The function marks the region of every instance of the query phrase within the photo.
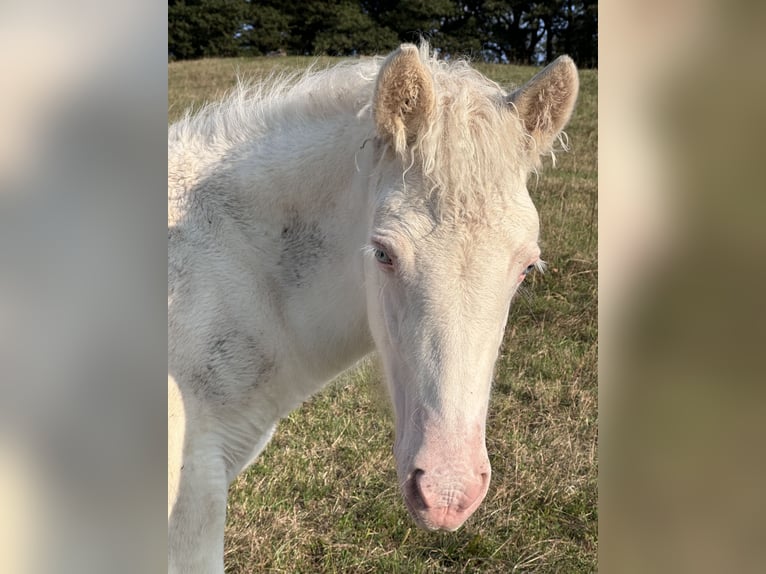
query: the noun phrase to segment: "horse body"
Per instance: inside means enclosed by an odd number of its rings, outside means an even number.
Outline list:
[[[367,61],[272,84],[271,91],[239,94],[171,127],[169,135],[169,362],[169,570],[181,572],[221,572],[227,486],[267,445],[277,421],[372,349],[380,352],[397,420],[395,456],[405,502],[415,520],[426,528],[456,530],[486,495],[490,475],[484,432],[490,383],[510,301],[527,268],[539,260],[537,215],[525,187],[526,176],[569,118],[577,91],[576,72],[568,59],[553,65],[511,97],[466,66],[448,68],[430,58],[425,47],[404,46],[384,61]]]

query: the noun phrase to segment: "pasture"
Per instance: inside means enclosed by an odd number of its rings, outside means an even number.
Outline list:
[[[575,113],[568,128],[570,151],[557,153],[555,168],[548,158],[538,177],[532,176],[527,186],[540,214],[542,256],[548,263],[548,272],[530,276],[514,301],[495,374],[487,427],[487,447],[493,471],[488,495],[476,514],[456,533],[430,533],[416,529],[401,500],[392,453],[394,427],[374,356],[330,385],[280,424],[264,454],[230,487],[225,557],[227,572],[591,572],[597,568],[597,71],[580,71],[581,92]],[[186,109],[220,97],[235,83],[237,75],[257,79],[275,69],[300,69],[315,60],[307,58],[261,58],[176,62],[169,65],[169,121],[175,121]],[[482,72],[506,87],[517,86],[534,74],[535,69],[500,65],[476,65]],[[318,66],[333,64],[333,59],[321,58]]]

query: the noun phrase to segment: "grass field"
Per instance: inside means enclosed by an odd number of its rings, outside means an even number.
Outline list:
[[[532,176],[528,186],[541,216],[541,246],[549,271],[531,276],[513,303],[493,387],[487,431],[487,446],[493,471],[489,493],[473,517],[457,533],[430,533],[415,529],[400,498],[392,453],[393,423],[374,357],[340,378],[281,423],[274,438],[260,459],[230,487],[225,557],[228,572],[498,572],[596,572],[597,559],[597,71],[581,71],[581,96],[567,132],[571,150],[557,155],[555,169],[547,159],[538,179]],[[169,118],[172,122],[187,108],[221,97],[235,82],[236,76],[258,77],[275,68],[300,68],[314,60],[306,58],[261,58],[178,62],[169,64]],[[518,85],[533,74],[535,69],[500,65],[477,65],[484,73],[507,87]],[[334,61],[323,57],[320,66]]]

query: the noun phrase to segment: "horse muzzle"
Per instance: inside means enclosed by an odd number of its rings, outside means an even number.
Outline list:
[[[478,423],[445,432],[443,428],[435,427],[426,422],[423,426],[415,425],[404,431],[394,450],[405,504],[418,525],[429,530],[457,530],[476,510],[486,495],[490,481],[491,469],[485,445],[483,424]]]
[[[413,471],[405,482],[403,488],[405,503],[412,516],[419,525],[428,530],[438,530],[455,531],[469,518],[482,502],[487,492],[490,480],[490,469],[488,461],[482,472],[456,475],[447,469],[438,469],[426,470],[418,468]]]

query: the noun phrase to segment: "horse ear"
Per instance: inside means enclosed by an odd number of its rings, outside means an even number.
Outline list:
[[[431,74],[421,61],[418,48],[411,44],[403,44],[400,48],[387,57],[382,65],[378,76],[373,99],[373,115],[378,134],[391,144],[397,153],[403,154],[408,144],[412,143],[420,132],[427,124],[435,107],[435,95]]]
[[[570,57],[562,55],[536,75],[528,82],[509,96],[508,101],[514,106],[525,129],[535,142],[537,152],[541,154],[549,152],[552,148],[554,142],[569,120],[573,111],[579,88],[579,80],[576,66]]]

